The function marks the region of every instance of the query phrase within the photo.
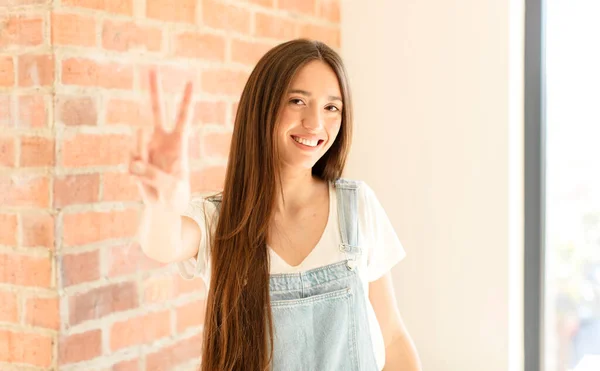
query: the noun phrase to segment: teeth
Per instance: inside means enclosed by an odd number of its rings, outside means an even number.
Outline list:
[[[303,138],[299,138],[294,136],[292,138],[299,143],[312,147],[316,147],[318,144],[318,140],[308,140]]]

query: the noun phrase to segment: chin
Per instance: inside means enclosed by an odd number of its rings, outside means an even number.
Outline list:
[[[285,167],[301,170],[312,170],[317,161],[318,160],[311,160],[291,159],[287,159],[282,162],[287,166]]]

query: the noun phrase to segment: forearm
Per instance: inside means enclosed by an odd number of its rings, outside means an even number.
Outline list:
[[[384,371],[422,371],[421,363],[415,346],[410,338],[402,335],[397,335],[386,348],[386,361]]]

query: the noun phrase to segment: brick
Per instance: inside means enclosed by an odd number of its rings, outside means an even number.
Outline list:
[[[49,329],[58,330],[60,322],[59,309],[59,300],[57,297],[51,298],[37,298],[33,297],[26,300],[25,308],[25,323],[32,326],[41,327]]]
[[[54,207],[61,208],[68,205],[92,203],[98,201],[99,195],[100,178],[99,174],[82,174],[55,178],[53,193]]]
[[[15,363],[26,365],[41,367],[51,367],[53,350],[53,338],[50,336],[33,333],[16,332],[5,330],[0,330],[0,362]]]
[[[71,137],[64,140],[62,153],[63,157],[62,161],[62,165],[66,167],[107,166],[124,164],[129,162],[130,152],[133,148],[133,140],[131,136],[114,134],[101,135],[77,133]]]
[[[340,23],[340,0],[319,0],[318,12],[318,16],[327,20],[333,23]]]
[[[0,9],[4,7],[24,6],[29,5],[37,5],[46,4],[50,2],[52,0],[10,0],[0,3]]]
[[[256,13],[255,18],[255,34],[260,37],[287,40],[295,38],[296,30],[296,22],[280,16],[276,16],[260,13]]]
[[[75,254],[63,255],[61,259],[62,266],[59,268],[62,275],[62,288],[77,284],[98,280],[100,277],[100,263],[99,250]]]
[[[17,245],[17,240],[18,222],[16,214],[0,214],[0,244],[4,245],[15,246]]]
[[[68,96],[61,96],[57,98],[58,114],[59,121],[68,126],[79,126],[84,125],[89,126],[93,126],[97,125],[98,118],[96,101],[94,97]]]
[[[135,345],[146,344],[159,339],[164,338],[169,336],[171,331],[170,311],[163,311],[142,315],[131,319],[113,324],[110,330],[110,346],[112,351],[114,351]]]
[[[55,146],[54,139],[50,138],[28,136],[21,138],[21,153],[19,166],[24,167],[34,167],[53,166],[55,162]]]
[[[205,135],[202,144],[203,150],[202,152],[204,156],[227,158],[229,154],[230,147],[232,134],[230,133],[210,133]]]
[[[120,362],[117,364],[113,365],[111,370],[109,371],[139,371],[140,367],[139,360],[135,359],[131,360],[129,360]]]
[[[105,173],[103,176],[103,201],[137,201],[142,200],[134,178],[128,173]]]
[[[316,0],[304,0],[300,1],[294,0],[278,0],[278,8],[284,10],[289,11],[293,13],[301,13],[309,15],[316,15]]]
[[[116,14],[129,15],[133,15],[133,0],[61,0],[63,6],[68,6],[79,7],[103,11]]]
[[[204,70],[202,73],[202,89],[206,92],[212,94],[223,94],[233,96],[240,96],[243,89],[250,74],[242,71],[235,71],[224,69],[213,69],[211,70]]]
[[[50,249],[54,248],[54,216],[47,212],[28,212],[21,215],[21,226],[20,231],[22,238],[22,245],[25,247],[46,247]]]
[[[206,300],[199,300],[181,306],[176,308],[176,327],[178,333],[183,333],[189,328],[202,326],[204,324],[206,307]]]
[[[304,24],[299,29],[299,36],[297,37],[302,37],[321,41],[331,47],[336,48],[340,47],[340,32],[339,27],[329,27],[311,24]]]
[[[102,343],[101,330],[99,329],[62,337],[59,341],[58,350],[59,350],[58,361],[59,365],[64,365],[93,359],[100,356],[102,353]]]
[[[152,123],[153,121],[150,104],[150,99],[145,100],[142,102],[132,99],[110,98],[107,103],[105,123],[110,125],[112,124],[141,125]]]
[[[14,86],[15,82],[15,68],[13,58],[10,56],[2,56],[0,59],[0,87],[9,87]]]
[[[68,85],[89,86],[94,87],[118,89],[132,89],[133,85],[133,67],[129,65],[112,62],[97,62],[92,60],[81,58],[71,58],[63,61],[62,66],[62,83]]]
[[[273,7],[274,5],[274,0],[241,0],[241,1],[265,7]]]
[[[239,107],[239,102],[236,102],[232,104],[231,111],[231,121],[230,123],[232,127],[235,121],[235,119],[237,115],[237,111]]]
[[[191,190],[195,193],[201,193],[217,191],[221,191],[223,187],[225,175],[225,167],[213,166],[215,167],[211,167],[205,168],[200,171],[192,172],[190,178]]]
[[[43,176],[26,175],[14,176],[0,175],[0,204],[4,206],[14,207],[23,206],[28,206],[44,208],[49,207],[49,179]]]
[[[106,212],[90,212],[65,214],[63,218],[64,229],[63,232],[63,242],[65,246],[70,246],[86,244],[103,241],[104,240],[131,237],[136,233],[138,221],[138,216],[136,210],[115,211]]]
[[[249,42],[233,39],[231,49],[232,57],[232,61],[238,63],[245,64],[250,66],[254,66],[274,45],[270,44],[254,42]]]
[[[174,298],[174,284],[172,276],[153,276],[145,280],[143,284],[143,300],[145,304],[165,302],[169,300]]]
[[[43,86],[51,86],[54,81],[54,60],[52,55],[32,55],[22,55],[18,57],[19,71],[18,83],[20,87]]]
[[[34,46],[42,44],[43,40],[43,19],[39,17],[34,18],[22,15],[15,16],[12,16],[5,19],[0,19],[0,50],[8,46]]]
[[[139,271],[146,271],[156,269],[166,265],[153,260],[144,254],[138,243],[131,243],[125,246],[121,246],[113,247],[108,250],[108,256],[107,260],[109,277],[117,277],[119,276],[133,274]]]
[[[53,45],[61,45],[78,46],[91,47],[96,45],[96,20],[92,17],[75,14],[67,14],[53,13],[51,21],[51,32]]]
[[[165,21],[191,23],[195,23],[196,4],[196,0],[179,0],[177,6],[173,6],[172,0],[146,0],[146,15],[148,18]]]
[[[18,322],[18,301],[17,294],[13,292],[4,291],[0,291],[0,322],[10,322],[14,323]]]
[[[16,162],[16,142],[14,137],[0,137],[0,167],[14,167]]]
[[[10,284],[32,287],[49,287],[51,283],[51,263],[50,258],[43,258],[12,254],[6,254],[0,253],[0,282]]]
[[[162,371],[172,369],[176,365],[194,360],[199,360],[202,352],[202,335],[196,335],[196,336],[182,340],[170,346],[161,349],[156,352],[147,355],[146,360],[146,371]]]
[[[198,124],[196,123],[207,124],[216,124],[225,125],[227,106],[225,102],[221,101],[214,102],[204,101],[199,101],[194,104],[192,123]]]
[[[213,28],[236,32],[244,34],[248,34],[250,31],[250,23],[251,15],[249,11],[233,5],[221,3],[214,0],[204,0],[202,4],[202,17],[203,25]]]
[[[99,319],[111,314],[133,309],[138,308],[137,290],[135,282],[123,282],[125,283],[113,284],[102,287],[96,288],[84,293],[75,295],[69,298],[69,325],[75,325],[90,320]]]
[[[174,43],[174,51],[176,56],[219,61],[224,61],[225,57],[225,38],[220,36],[210,34],[187,32],[176,36]]]
[[[13,111],[12,106],[12,92],[4,94],[0,93],[0,126],[15,126]],[[2,75],[2,67],[0,67],[0,76]],[[1,57],[0,59],[0,66],[1,64]],[[0,77],[1,82],[2,77]]]
[[[47,108],[44,95],[24,95],[18,97],[19,123],[18,122],[19,127],[28,128],[38,128],[47,127],[48,121]]]
[[[173,277],[174,281],[174,289],[177,296],[193,293],[201,293],[205,295],[205,297],[207,293],[206,286],[203,280],[199,277],[190,280],[182,278],[177,272]]]
[[[125,22],[105,21],[103,25],[102,40],[102,45],[106,50],[126,51],[133,50],[160,51],[162,47],[162,33],[161,29],[157,27],[143,26],[138,25],[133,22]]]

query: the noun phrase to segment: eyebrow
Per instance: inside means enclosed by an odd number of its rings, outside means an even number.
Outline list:
[[[312,96],[312,93],[309,92],[304,90],[298,89],[293,89],[289,91],[288,94],[301,94],[310,97]],[[337,100],[341,102],[343,102],[341,98],[337,96],[328,96],[329,100]]]

